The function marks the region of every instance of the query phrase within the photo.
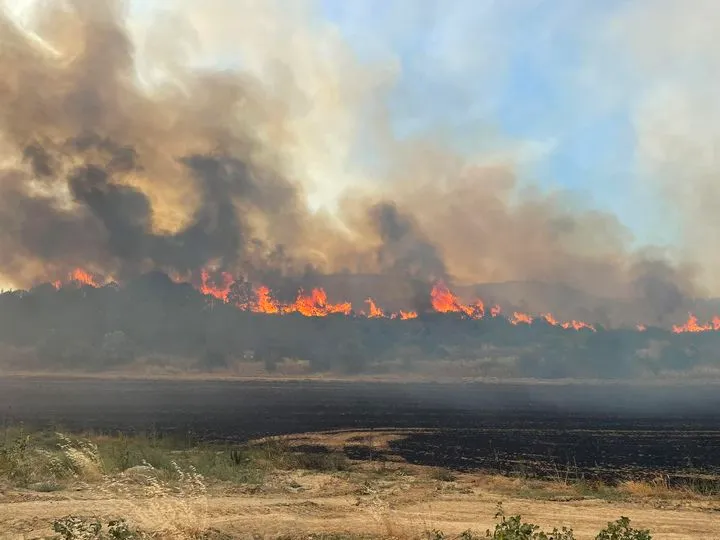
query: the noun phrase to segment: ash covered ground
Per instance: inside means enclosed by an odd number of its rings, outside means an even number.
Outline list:
[[[480,470],[537,477],[615,481],[634,478],[666,478],[669,483],[705,483],[707,491],[717,490],[720,471],[720,394],[716,385],[538,384],[415,384],[306,382],[173,381],[22,378],[6,378],[0,382],[0,407],[7,422],[24,422],[33,426],[105,432],[152,432],[207,441],[240,442],[264,436],[333,430],[394,430],[405,434],[390,444],[388,452],[378,453],[360,443],[344,449],[353,458],[394,459],[398,457],[409,462],[465,470]]]

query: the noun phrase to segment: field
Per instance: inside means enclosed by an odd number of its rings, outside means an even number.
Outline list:
[[[203,496],[203,511],[210,525],[244,539],[240,532],[271,538],[317,532],[404,538],[421,537],[425,530],[440,529],[455,535],[470,527],[483,531],[492,525],[495,504],[502,500],[509,512],[520,512],[544,526],[567,525],[575,527],[578,538],[588,538],[608,521],[627,514],[661,539],[713,538],[720,504],[720,396],[714,385],[538,384],[411,384],[290,381],[204,381],[68,379],[8,378],[0,381],[0,407],[7,426],[57,430],[91,437],[104,452],[118,444],[118,432],[137,435],[141,440],[184,441],[175,451],[179,459],[209,467],[206,474],[220,478]],[[142,521],[141,503],[124,491],[122,496],[85,485],[46,493],[8,486],[0,492],[0,521],[19,538],[36,538],[51,519],[68,513],[113,516],[122,508],[128,517]],[[230,448],[246,448],[250,445],[282,444],[282,452],[270,452],[274,465],[259,478],[239,480],[226,471]],[[124,468],[113,464],[112,474],[122,474]],[[158,452],[142,453],[158,459]],[[297,454],[305,458],[277,458]]]
[[[39,378],[11,378],[0,382],[0,411],[8,424],[21,422],[41,428],[56,426],[73,431],[121,432],[146,431],[183,435],[190,433],[200,441],[242,442],[260,437],[316,431],[390,428],[420,430],[393,444],[390,450],[411,463],[467,470],[480,469],[545,477],[561,474],[610,481],[664,474],[672,478],[695,474],[720,475],[720,393],[715,385],[708,386],[597,384],[467,384],[463,385],[292,381],[177,381],[161,380],[49,379]]]

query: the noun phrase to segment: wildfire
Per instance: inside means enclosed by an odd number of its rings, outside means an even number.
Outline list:
[[[280,305],[271,295],[270,289],[265,286],[261,286],[255,291],[256,295],[256,301],[252,311],[269,314],[278,314],[282,312],[282,308]]]
[[[94,275],[87,271],[81,268],[76,268],[68,274],[65,281],[57,280],[50,283],[57,290],[61,289],[66,284],[72,284],[76,286],[86,286],[96,288],[103,286]],[[105,284],[107,281],[103,281]]]
[[[100,286],[100,285],[92,275],[84,270],[77,267],[70,275],[70,281],[80,284],[96,288]]]
[[[221,283],[218,283],[211,279],[209,273],[205,268],[201,272],[201,283],[197,290],[207,296],[211,296],[219,300],[227,301],[231,288],[235,281],[232,275],[226,272],[220,272]]]
[[[226,303],[233,302],[238,309],[262,314],[279,315],[297,313],[307,317],[323,317],[334,314],[366,316],[368,318],[382,318],[394,320],[409,320],[418,318],[418,312],[401,310],[397,312],[388,313],[371,298],[367,299],[368,312],[354,312],[351,302],[331,303],[323,288],[314,288],[307,294],[301,289],[292,303],[284,303],[274,298],[270,289],[264,284],[248,290],[250,297],[246,296],[244,300],[231,300],[231,293],[237,281],[229,272],[212,272],[204,268],[200,273],[199,282],[195,287],[201,294]],[[459,313],[470,319],[482,319],[488,316],[495,318],[501,316],[501,309],[499,305],[495,305],[486,310],[484,302],[479,298],[469,303],[463,303],[443,282],[438,282],[433,287],[430,294],[432,309],[438,313]],[[672,327],[674,332],[701,332],[720,329],[720,317],[716,317],[707,325],[700,325],[696,317],[692,315],[684,325]],[[595,330],[594,326],[586,322],[574,320],[567,322],[560,322],[549,312],[540,316],[547,324],[568,330]],[[97,288],[108,281],[99,281],[97,277],[78,267],[68,277],[68,282]],[[534,321],[533,315],[516,311],[506,320],[514,325],[524,324],[532,325]],[[58,280],[51,284],[59,290],[65,283]],[[184,279],[178,275],[171,275],[173,282],[180,282]],[[638,331],[644,331],[644,325],[638,325]]]
[[[588,323],[581,321],[576,320],[572,320],[567,322],[559,322],[551,313],[546,313],[541,316],[549,325],[554,326],[560,327],[567,330],[572,329],[577,331],[585,329],[595,332],[596,330],[594,326]]]
[[[448,313],[452,312],[459,313],[463,313],[468,317],[478,319],[484,317],[485,313],[484,303],[479,299],[470,305],[463,304],[455,294],[450,291],[444,283],[440,282],[434,285],[431,292],[431,301],[434,310],[439,313]]]
[[[587,329],[592,331],[596,331],[593,325],[587,323],[582,321],[572,320],[561,324],[561,327],[565,329],[572,329],[578,331],[582,329]]]
[[[366,315],[370,318],[382,318],[386,316],[382,308],[378,307],[372,298],[369,298],[365,301],[368,305],[369,313]]]
[[[525,324],[531,325],[533,321],[533,317],[527,314],[520,312],[514,312],[511,318],[507,319],[512,325]]]
[[[710,322],[701,325],[697,317],[691,313],[690,313],[686,322],[681,325],[674,325],[672,329],[673,333],[699,333],[720,330],[720,317],[716,315]]]
[[[636,325],[636,330],[639,332],[643,332],[647,330],[647,326],[641,323],[640,323]]]
[[[414,319],[418,317],[418,313],[415,311],[409,311],[399,310],[401,311],[390,313],[388,316],[383,309],[377,305],[375,301],[371,298],[369,298],[365,301],[368,305],[368,313],[360,312],[360,315],[363,315],[369,318],[389,318],[395,320],[395,319],[406,320]]]
[[[350,302],[345,302],[337,304],[328,303],[327,294],[322,288],[314,288],[309,296],[305,296],[301,290],[296,300],[285,312],[291,312],[296,311],[305,316],[326,316],[330,314],[340,314],[349,315],[352,311],[352,306]]]

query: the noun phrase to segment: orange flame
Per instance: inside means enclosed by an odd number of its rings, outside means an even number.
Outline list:
[[[265,286],[261,286],[255,291],[256,297],[256,302],[252,310],[259,313],[278,314],[282,312],[282,309],[280,305],[271,295],[270,289]]]
[[[699,333],[720,330],[720,317],[716,315],[711,321],[703,325],[700,324],[698,318],[690,312],[687,322],[681,325],[673,325],[672,329],[673,333]]]
[[[444,283],[438,282],[433,287],[431,291],[431,302],[434,310],[440,313],[448,313],[453,312],[458,313],[462,313],[471,318],[480,318],[484,317],[485,313],[484,303],[479,299],[470,305],[463,304],[455,294],[450,291]]]
[[[322,317],[332,314],[351,315],[353,311],[351,302],[330,303],[324,288],[314,288],[309,294],[299,291],[295,301],[289,304],[284,304],[275,299],[267,286],[261,285],[254,290],[255,299],[236,303],[237,308],[257,313],[274,314],[298,313],[308,317]],[[431,303],[434,310],[439,313],[460,313],[469,318],[476,319],[484,318],[486,314],[485,304],[479,299],[469,304],[463,303],[443,282],[437,282],[431,290]],[[207,269],[202,269],[200,275],[200,285],[196,287],[199,293],[228,303],[235,280],[229,272],[220,272],[214,280]],[[418,317],[418,312],[402,310],[388,314],[371,298],[367,298],[369,313],[362,312],[358,314],[370,318],[387,318],[395,320],[410,320]],[[716,316],[708,323],[701,325],[695,315],[690,314],[688,319],[683,325],[675,325],[672,329],[673,333],[720,331],[720,316]],[[565,329],[597,331],[594,326],[586,322],[575,320],[560,323],[551,313],[544,313],[540,317],[550,325]],[[89,272],[81,268],[75,268],[68,277],[69,282],[97,288],[101,286],[101,282]],[[529,313],[515,312],[506,320],[513,325],[526,324],[531,325],[535,319]],[[498,317],[502,314],[499,304],[489,308],[489,316]],[[50,284],[58,290],[63,286],[63,282],[59,280]],[[183,279],[179,274],[170,276],[173,281],[178,282]],[[641,332],[646,331],[646,325],[638,324],[635,328]]]
[[[88,272],[80,268],[76,268],[76,269],[72,271],[69,277],[70,281],[78,284],[92,287],[97,288],[101,286],[92,275]]]
[[[327,294],[322,288],[314,288],[309,296],[305,296],[301,290],[295,302],[288,311],[296,311],[306,316],[326,316],[330,314],[340,314],[349,315],[352,310],[352,306],[350,302],[345,302],[337,304],[328,303]]]
[[[595,332],[596,330],[594,326],[582,321],[572,320],[568,322],[562,323],[562,328],[567,329],[572,329],[578,331],[582,329],[587,329]]]
[[[369,308],[369,312],[367,316],[370,318],[382,318],[386,316],[382,308],[378,307],[372,298],[367,298],[366,302]]]
[[[566,322],[560,323],[551,313],[546,313],[541,316],[549,325],[560,327],[567,330],[572,329],[578,331],[584,329],[590,330],[594,332],[596,331],[595,327],[592,325],[583,321],[573,320]]]
[[[521,324],[521,323],[530,325],[533,321],[533,317],[527,314],[519,312],[514,312],[512,317],[508,320],[511,324],[516,325]]]
[[[198,288],[198,291],[207,296],[211,296],[222,301],[227,301],[231,288],[235,281],[231,274],[221,271],[220,276],[223,281],[219,284],[210,278],[209,272],[205,269],[201,269],[201,284]]]

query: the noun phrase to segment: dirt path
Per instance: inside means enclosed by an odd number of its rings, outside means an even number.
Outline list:
[[[239,538],[251,537],[272,538],[283,535],[301,536],[305,533],[338,532],[376,535],[381,538],[418,538],[424,531],[436,529],[455,535],[468,528],[480,532],[493,526],[498,494],[473,489],[471,493],[445,492],[428,486],[388,490],[385,494],[333,495],[323,496],[317,493],[293,493],[262,495],[213,496],[193,499],[140,499],[128,497],[98,498],[90,493],[66,496],[55,494],[37,495],[36,500],[0,501],[0,538],[31,540],[52,534],[49,525],[53,519],[70,514],[108,518],[122,516],[148,530],[160,529],[168,523],[175,523],[187,529],[213,527]],[[608,522],[626,514],[638,526],[651,528],[655,540],[720,540],[720,509],[701,507],[654,508],[648,503],[617,503],[598,500],[586,500],[563,502],[519,499],[503,496],[503,505],[508,514],[521,513],[524,518],[550,529],[554,526],[572,526],[579,540],[590,539]]]

